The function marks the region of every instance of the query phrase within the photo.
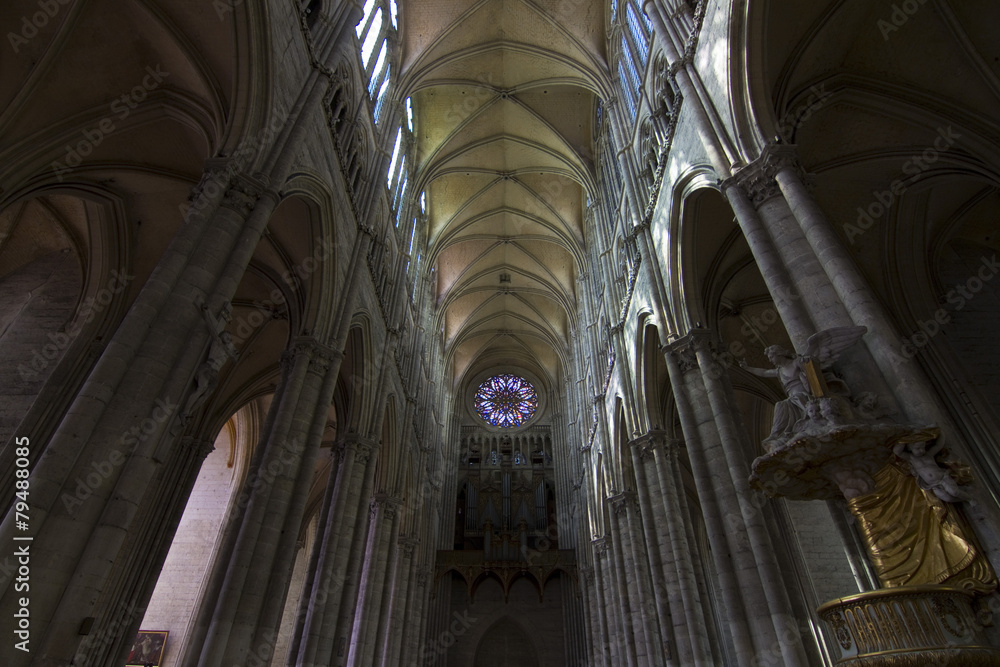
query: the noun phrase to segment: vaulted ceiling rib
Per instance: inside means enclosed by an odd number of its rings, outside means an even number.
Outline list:
[[[583,2],[567,14],[562,6],[547,7],[525,0],[484,0],[431,9],[410,5],[402,36],[403,58],[402,87],[411,93],[418,120],[416,141],[417,189],[427,191],[427,247],[423,250],[435,275],[436,322],[441,329],[456,383],[470,370],[514,360],[555,380],[562,374],[571,332],[576,326],[577,280],[584,257],[584,211],[587,191],[593,191],[592,140],[595,103],[606,89],[603,2]]]

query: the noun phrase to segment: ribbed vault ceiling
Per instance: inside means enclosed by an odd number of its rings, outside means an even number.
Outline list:
[[[593,189],[592,142],[595,101],[606,88],[603,4],[600,0],[538,4],[524,0],[486,0],[479,2],[409,3],[402,28],[403,89],[412,95],[417,120],[416,137],[417,186],[427,192],[427,264],[434,273],[437,327],[443,330],[447,354],[457,383],[471,371],[506,362],[521,363],[554,379],[560,376],[575,317],[584,244],[583,219],[586,191]]]

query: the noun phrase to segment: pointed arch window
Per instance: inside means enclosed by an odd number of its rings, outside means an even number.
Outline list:
[[[405,121],[401,121],[395,136],[395,140],[386,177],[386,182],[392,208],[395,212],[395,218],[397,227],[404,216],[404,211],[407,207],[407,197],[409,182],[410,159],[407,152],[407,148],[411,143],[413,132],[412,98],[406,98],[403,105],[406,117]]]
[[[635,0],[627,0],[619,17],[616,4],[613,4],[612,19],[619,37],[617,59],[617,71],[619,88],[627,110],[629,120],[634,120],[637,114],[643,75],[648,61],[651,32],[649,20],[638,7]]]
[[[366,68],[381,34],[382,16],[382,9],[378,8],[375,13],[373,18],[367,29],[367,32],[362,42],[361,52],[362,63]]]
[[[360,54],[362,68],[368,79],[367,87],[368,95],[373,104],[372,111],[376,125],[384,118],[384,112],[392,82],[393,40],[389,38],[397,30],[397,10],[395,0],[385,4],[385,0],[368,0],[364,6],[362,20],[356,25],[356,34],[360,42]],[[387,12],[391,20],[387,23],[384,18]],[[377,51],[377,55],[373,61],[373,56]]]

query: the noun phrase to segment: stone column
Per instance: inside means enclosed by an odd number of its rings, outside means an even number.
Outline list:
[[[737,410],[725,370],[714,360],[707,334],[694,335],[693,344],[701,371],[707,397],[713,413],[727,465],[729,478],[736,500],[736,509],[742,514],[732,515],[733,523],[746,532],[766,601],[783,660],[786,665],[807,665],[807,659],[800,638],[796,641],[783,641],[785,633],[798,628],[785,585],[774,556],[775,545],[771,542],[763,516],[752,501],[748,478],[751,466],[746,454],[752,447],[745,429],[738,422]],[[742,517],[741,525],[736,521]]]
[[[688,446],[689,456],[718,579],[720,592],[726,609],[727,623],[740,664],[750,664],[755,650],[740,594],[740,586],[731,560],[726,556],[731,552],[719,509],[711,473],[702,460],[702,437],[699,427],[699,421],[692,408],[687,392],[686,374],[696,368],[696,363],[685,355],[683,369],[677,352],[679,345],[673,343],[665,356],[672,387],[682,427]]]
[[[378,637],[379,622],[383,609],[383,602],[388,607],[388,601],[384,599],[383,592],[387,576],[393,572],[393,561],[397,552],[399,500],[380,493],[372,501],[372,528],[366,551],[367,555],[352,640],[351,650],[348,660],[350,664],[367,665],[374,664],[375,643]]]
[[[666,528],[668,536],[671,527],[655,509],[653,505],[662,505],[662,495],[654,475],[650,475],[649,467],[654,452],[647,444],[648,438],[639,438],[630,443],[631,455],[637,478],[637,494],[642,516],[642,523],[652,581],[652,588],[660,632],[667,657],[667,663],[673,665],[679,659],[684,664],[691,664],[691,649],[689,640],[684,633],[675,633],[673,626],[678,615],[683,618],[683,607],[675,604],[675,609],[671,610],[670,599],[679,600],[675,576],[666,576],[667,569],[674,570],[673,557],[665,558],[666,551],[663,547],[663,534],[657,534],[657,527]]]
[[[367,510],[361,508],[362,489],[375,444],[371,440],[354,433],[344,437],[342,461],[336,480],[328,482],[336,485],[333,504],[328,521],[318,536],[316,547],[320,553],[312,587],[312,596],[308,601],[303,600],[302,612],[306,619],[296,661],[304,664],[329,663],[333,651],[337,618],[345,585],[351,541],[360,539],[358,528],[360,522],[367,519]]]
[[[375,464],[377,449],[376,445],[361,471],[361,484],[360,491],[355,501],[359,506],[356,516],[354,535],[350,545],[345,579],[338,613],[334,616],[327,615],[327,619],[336,624],[329,627],[336,629],[330,635],[333,660],[331,664],[346,665],[349,654],[353,627],[357,619],[360,586],[369,534],[372,530],[370,506],[374,488]]]
[[[402,654],[406,656],[417,656],[421,654],[421,644],[426,638],[430,612],[429,585],[433,577],[433,571],[421,563],[419,559],[414,558],[414,579],[415,589],[408,606],[407,618],[416,618],[413,613],[418,612],[419,621],[411,626],[407,626],[404,647]]]
[[[392,579],[384,597],[383,608],[383,616],[380,622],[378,637],[381,641],[381,650],[376,656],[375,664],[385,667],[390,667],[399,664],[400,649],[403,643],[406,623],[412,623],[412,617],[406,614],[414,594],[413,576],[414,561],[413,557],[418,540],[412,537],[400,537],[398,543],[400,552],[395,558]]]
[[[653,322],[657,328],[661,343],[665,341],[665,337],[668,332],[677,330],[672,321],[667,319],[670,313],[665,304],[670,303],[669,292],[669,286],[664,284],[662,268],[650,236],[648,223],[644,220],[641,224],[636,226],[635,231],[641,262],[645,269],[653,303]]]
[[[327,349],[310,361],[310,371],[323,372],[324,376],[319,398],[306,441],[306,446],[286,518],[285,527],[300,526],[300,530],[285,529],[282,534],[257,633],[259,643],[263,643],[269,633],[276,637],[279,630],[298,549],[297,544],[304,519],[309,492],[312,483],[322,437],[329,421],[329,408],[332,401],[343,353],[339,351],[332,351]]]
[[[619,556],[622,578],[624,598],[628,599],[628,610],[627,615],[632,627],[635,639],[637,665],[662,665],[663,645],[660,639],[657,625],[655,604],[649,599],[649,585],[644,577],[645,569],[641,560],[646,557],[641,552],[640,536],[634,525],[636,518],[634,497],[629,491],[609,498],[609,504],[612,511],[612,525],[616,542],[621,545]]]
[[[623,648],[625,644],[618,606],[616,602],[617,598],[615,594],[610,551],[610,538],[604,537],[593,540],[596,577],[596,583],[601,600],[598,611],[603,632],[605,663],[614,666],[628,664],[628,659],[624,653]]]
[[[595,584],[595,571],[593,566],[579,568],[583,605],[584,623],[588,640],[587,649],[588,659],[586,663],[598,667],[605,666],[602,635],[602,631],[600,626],[599,613],[594,607],[598,604],[599,594]]]
[[[282,354],[279,366],[280,372],[278,382],[273,394],[272,403],[259,430],[260,436],[255,444],[247,470],[247,476],[223,526],[219,547],[200,596],[183,660],[184,664],[197,664],[215,609],[215,602],[219,599],[223,585],[228,574],[227,566],[231,561],[253,491],[267,480],[256,481],[264,474],[270,475],[263,466],[267,448],[261,444],[267,434],[271,433],[279,411],[277,407],[288,389],[292,374],[291,351],[287,350]]]
[[[636,626],[632,608],[633,604],[629,597],[628,579],[624,559],[624,546],[621,531],[618,524],[617,513],[613,511],[608,501],[605,511],[611,512],[611,536],[608,553],[608,563],[611,586],[610,590],[614,604],[612,608],[618,619],[620,654],[628,664],[637,666],[646,664],[646,648],[645,639],[641,623]]]
[[[330,449],[330,461],[329,473],[317,523],[316,535],[309,557],[309,563],[306,569],[304,585],[289,643],[288,655],[293,658],[299,654],[304,629],[308,614],[312,608],[311,602],[317,594],[316,589],[319,583],[316,576],[321,549],[315,548],[315,543],[322,539],[324,527],[328,525],[330,512],[333,507],[334,495],[344,459],[344,448],[334,444]],[[325,602],[326,591],[321,600]]]
[[[711,665],[713,661],[709,634],[705,621],[705,600],[701,597],[696,576],[694,559],[697,549],[690,537],[687,522],[689,516],[687,504],[683,502],[682,496],[685,492],[684,481],[680,471],[679,450],[681,445],[679,441],[666,439],[662,434],[652,434],[649,440],[649,446],[654,455],[654,474],[650,477],[653,494],[660,501],[652,503],[657,525],[667,525],[669,556],[665,555],[664,560],[672,561],[676,575],[676,587],[682,613],[674,619],[676,629],[679,622],[683,624],[683,628],[674,634],[679,637],[682,633],[688,637],[690,658],[681,657],[681,664]]]
[[[158,511],[145,511],[155,487],[149,480],[163,477],[163,463],[180,436],[167,430],[191,388],[190,380],[203,359],[215,332],[209,332],[195,301],[210,290],[223,264],[219,256],[228,254],[247,221],[242,212],[226,206],[233,174],[221,175],[214,165],[203,178],[203,184],[212,184],[212,192],[199,195],[207,214],[191,216],[168,246],[143,288],[106,346],[31,471],[31,529],[35,551],[59,554],[59,558],[33,562],[32,609],[32,639],[35,654],[69,662],[75,655],[81,616],[94,618],[94,632],[112,633],[104,625],[117,607],[141,604],[127,588],[112,589],[127,576],[129,555],[122,549],[133,534],[147,529],[132,522],[143,516],[161,531],[171,522]],[[20,596],[12,582],[0,594],[0,609],[13,614]],[[0,532],[7,543],[16,532],[13,507],[4,518]],[[262,184],[254,180],[254,196],[261,197]],[[273,194],[268,195],[260,208],[267,209]],[[24,656],[21,652],[11,658],[19,664]]]
[[[880,369],[899,400],[900,407],[909,419],[918,423],[933,421],[927,415],[946,415],[924,375],[912,359],[904,359],[894,351],[900,348],[897,329],[882,307],[827,218],[803,183],[793,147],[770,145],[761,159],[773,162],[774,178],[811,249],[854,323],[868,327],[872,340],[867,345]]]
[[[782,194],[774,177],[778,163],[767,153],[737,172],[734,178],[747,195],[763,221],[776,250],[794,285],[800,295],[808,295],[808,299],[798,296],[803,306],[807,309],[816,328],[821,329],[851,324],[848,314],[813,251]],[[798,346],[806,341],[792,340]]]
[[[201,655],[201,663],[242,662],[261,645],[270,641],[272,648],[293,562],[282,553],[282,549],[292,551],[304,509],[304,492],[299,489],[303,479],[310,479],[322,431],[325,420],[334,384],[327,374],[335,375],[339,368],[332,369],[335,353],[309,339],[298,339],[292,349],[289,378],[282,396],[271,407],[276,411],[271,431],[264,441],[265,450],[258,476],[253,479],[249,504],[241,522],[231,560],[224,565],[226,573]]]
[[[205,458],[214,450],[214,440],[184,436],[171,453],[172,459],[168,475],[156,484],[152,503],[141,512],[146,513],[158,512],[167,507],[170,514],[182,515]],[[116,589],[134,596],[133,599],[148,600],[156,586],[156,579],[147,575],[151,572],[160,572],[172,544],[175,530],[165,531],[157,530],[156,523],[149,518],[142,517],[142,530],[129,537],[129,549],[128,576],[118,583]],[[77,657],[85,656],[92,664],[104,664],[116,662],[139,630],[142,619],[141,610],[133,603],[119,605],[108,622],[122,629],[114,641],[102,641],[99,635],[86,636],[77,651]]]
[[[695,84],[697,73],[691,65],[691,58],[686,52],[682,54],[670,39],[660,42],[664,49],[664,53],[675,74],[675,79],[685,101],[689,105],[695,121],[695,126],[711,163],[718,173],[727,175],[733,162],[731,156],[732,150],[725,146],[728,142],[723,131],[713,123],[712,115],[706,105],[698,88]],[[656,33],[666,36],[670,34],[660,13],[655,0],[644,0],[643,9],[654,25]]]
[[[737,221],[750,248],[757,266],[771,295],[781,320],[793,342],[801,345],[816,330],[811,318],[804,306],[800,290],[793,281],[780,256],[773,240],[743,187],[736,179],[730,179],[722,183],[723,191],[734,211]]]

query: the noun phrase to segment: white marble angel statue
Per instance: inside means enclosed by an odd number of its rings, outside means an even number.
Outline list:
[[[943,439],[939,437],[934,441],[930,442],[899,443],[894,446],[894,453],[910,464],[913,474],[917,479],[919,486],[925,490],[933,492],[940,500],[947,502],[958,502],[970,500],[970,495],[966,489],[961,488],[957,480],[952,477],[950,470],[937,462],[936,456],[944,447]]]
[[[775,368],[769,369],[754,368],[741,361],[740,366],[749,372],[761,377],[774,377],[779,380],[788,398],[775,404],[774,419],[771,434],[764,440],[765,444],[773,445],[785,439],[795,431],[796,423],[807,417],[807,409],[810,401],[829,395],[847,396],[849,392],[845,384],[838,379],[824,377],[821,371],[828,368],[844,350],[855,344],[867,331],[866,327],[853,326],[833,328],[812,335],[806,342],[806,354],[798,355],[780,345],[769,346],[764,352]]]

